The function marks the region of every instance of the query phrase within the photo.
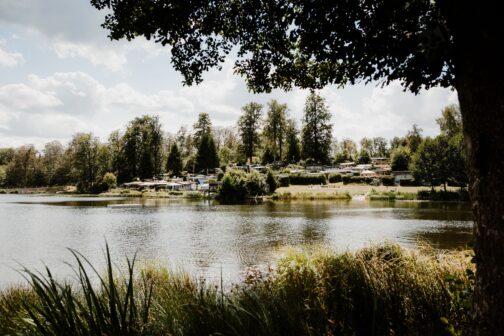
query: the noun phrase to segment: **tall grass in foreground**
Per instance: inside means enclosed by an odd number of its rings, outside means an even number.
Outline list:
[[[93,286],[83,256],[76,254],[78,281],[73,285],[56,281],[49,272],[44,276],[25,270],[31,288],[12,288],[0,294],[0,334],[85,335],[409,335],[455,335],[467,331],[473,283],[470,259],[467,252],[437,254],[431,251],[406,251],[395,245],[388,244],[363,249],[355,253],[336,254],[325,251],[291,252],[280,261],[274,270],[250,272],[242,283],[224,291],[221,284],[216,285],[196,281],[186,274],[174,273],[159,267],[145,268],[135,274],[133,262],[128,262],[128,273],[122,276],[115,275],[108,252],[106,277],[100,277],[98,286]]]
[[[75,258],[77,264],[74,268],[78,280],[75,284],[57,281],[47,267],[45,275],[25,269],[24,274],[30,285],[30,289],[24,292],[19,290],[11,290],[2,296],[0,303],[1,323],[0,334],[16,334],[20,332],[24,334],[57,335],[143,335],[148,322],[149,312],[152,295],[152,284],[145,281],[138,283],[134,271],[135,259],[127,261],[127,274],[120,278],[114,275],[110,253],[107,245],[106,250],[107,271],[104,277],[81,255],[75,251],[71,251]],[[10,321],[4,321],[4,315],[10,314]]]

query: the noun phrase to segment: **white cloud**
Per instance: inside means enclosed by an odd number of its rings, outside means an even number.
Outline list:
[[[200,112],[207,112],[214,121],[220,124],[228,124],[237,120],[239,116],[241,106],[245,105],[249,101],[245,100],[250,96],[245,89],[242,79],[233,74],[233,59],[228,59],[223,65],[223,70],[217,73],[219,78],[211,78],[215,71],[208,76],[209,78],[203,81],[200,85],[181,88],[179,93],[191,101],[197,106],[201,108]],[[241,100],[238,106],[231,102],[238,96]]]
[[[60,59],[67,59],[80,58],[85,59],[95,66],[103,67],[114,72],[124,70],[128,60],[128,53],[135,51],[142,51],[147,58],[156,57],[170,53],[170,48],[164,47],[142,38],[135,39],[131,42],[125,41],[110,41],[107,36],[107,31],[100,27],[104,20],[104,13],[94,9],[88,0],[49,0],[45,1],[33,0],[1,0],[0,5],[0,25],[15,27],[19,28],[32,39],[54,51],[55,55]],[[0,50],[0,65],[7,64],[11,66],[14,61],[21,62],[23,56],[17,53],[9,54]]]
[[[46,77],[42,77],[35,75],[29,75],[25,83],[8,84],[0,87],[0,134],[4,137],[19,137],[36,138],[45,142],[57,138],[64,138],[68,139],[76,132],[93,132],[105,139],[112,130],[123,127],[135,117],[145,114],[159,115],[162,123],[168,131],[175,131],[181,124],[193,124],[195,116],[202,107],[199,103],[194,104],[191,96],[168,90],[162,90],[152,94],[146,94],[125,83],[121,83],[108,87],[102,84],[88,74],[81,72],[69,72],[67,73],[56,73]]]
[[[43,92],[33,88],[25,84],[11,84],[0,87],[0,107],[4,109],[16,110],[35,111],[43,110],[61,105],[61,101],[50,92]]]
[[[12,67],[20,64],[24,62],[24,58],[22,54],[18,52],[9,52],[1,48],[2,44],[1,42],[0,45],[0,65],[3,66]]]
[[[100,27],[104,14],[91,6],[88,0],[0,0],[0,36],[10,36],[8,40],[23,46],[23,55],[6,48],[0,39],[0,65],[13,67],[27,60],[26,65],[15,69],[19,74],[5,79],[0,87],[0,138],[2,142],[11,141],[16,145],[23,138],[40,143],[54,138],[65,139],[78,131],[92,131],[104,138],[111,130],[122,127],[133,118],[146,113],[158,114],[166,130],[174,131],[183,124],[192,125],[200,112],[209,112],[214,125],[234,125],[239,116],[241,107],[252,100],[265,105],[271,98],[288,104],[290,115],[300,123],[307,91],[298,89],[287,92],[276,90],[270,95],[254,95],[247,91],[243,79],[233,75],[233,59],[226,60],[221,72],[213,70],[204,75],[205,80],[200,86],[180,87],[180,78],[171,71],[163,71],[170,67],[167,57],[171,50],[144,39],[111,42],[107,37],[107,32]],[[384,88],[358,86],[344,90],[331,86],[319,91],[326,99],[333,117],[334,135],[338,138],[349,137],[357,141],[364,136],[383,136],[387,138],[404,134],[416,122],[430,136],[438,131],[435,121],[444,105],[457,102],[456,93],[445,89],[435,88],[416,96],[403,92],[399,83],[395,82]],[[84,73],[82,58],[95,67],[86,66]],[[29,71],[38,74],[25,77]]]
[[[174,132],[182,125],[192,125],[201,111],[209,112],[214,125],[233,125],[238,118],[241,106],[252,100],[264,103],[272,99],[288,103],[291,117],[300,120],[308,91],[296,89],[287,93],[277,91],[270,95],[255,96],[246,92],[240,79],[230,74],[224,75],[220,81],[211,79],[199,86],[174,90],[161,90],[151,93],[146,93],[125,82],[109,86],[104,85],[87,73],[79,72],[60,72],[44,77],[30,74],[25,82],[0,86],[0,132],[4,141],[8,137],[13,144],[19,141],[12,137],[24,137],[41,141],[38,145],[54,139],[69,139],[76,132],[93,132],[104,140],[113,129],[123,128],[131,119],[144,114],[159,115],[165,130]],[[357,141],[363,137],[383,136],[387,138],[405,134],[414,122],[424,129],[427,136],[437,132],[435,121],[443,107],[456,101],[456,93],[443,89],[433,89],[418,96],[403,92],[398,82],[384,88],[358,88],[353,91],[362,93],[353,99],[348,99],[348,91],[331,87],[321,90],[320,94],[325,98],[333,115],[334,135],[338,138],[349,137]],[[351,104],[352,100],[358,103]]]
[[[90,61],[94,66],[103,66],[112,71],[120,71],[127,62],[126,52],[123,50],[117,50],[113,48],[105,48],[102,46],[98,46],[90,42],[86,43],[76,43],[62,40],[64,41],[53,41],[52,46],[56,54],[60,59],[71,58],[84,58]]]
[[[403,87],[396,81],[385,87],[375,87],[372,91],[371,95],[362,99],[362,112],[356,120],[355,128],[368,133],[368,136],[384,136],[388,138],[404,135],[413,124],[416,124],[423,128],[425,135],[433,135],[439,133],[438,127],[435,121],[440,115],[442,108],[449,104],[457,103],[456,92],[441,88],[433,88],[418,95],[403,91]]]

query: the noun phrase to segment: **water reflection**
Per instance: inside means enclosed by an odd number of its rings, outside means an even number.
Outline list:
[[[458,224],[455,223],[454,226],[446,226],[439,228],[433,228],[429,231],[423,231],[417,232],[412,235],[416,240],[421,241],[427,242],[433,247],[439,249],[447,249],[468,248],[472,245],[473,239],[472,231],[467,229],[466,227],[461,228]]]
[[[246,267],[271,262],[280,247],[289,245],[320,244],[336,249],[355,249],[374,242],[393,241],[412,247],[420,240],[430,242],[435,248],[448,249],[465,246],[471,239],[471,212],[467,205],[451,203],[375,202],[356,201],[288,202],[270,202],[254,205],[221,205],[216,202],[162,199],[144,199],[52,197],[13,195],[0,195],[0,285],[20,278],[10,267],[17,267],[15,260],[28,267],[41,266],[43,262],[61,274],[68,271],[62,262],[72,260],[64,248],[69,247],[79,250],[98,266],[103,265],[103,250],[105,239],[109,244],[118,263],[124,261],[124,256],[132,256],[136,252],[141,260],[158,260],[181,266],[199,276],[217,279],[236,280]]]

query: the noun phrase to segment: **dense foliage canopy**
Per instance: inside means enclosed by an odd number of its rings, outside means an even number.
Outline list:
[[[293,85],[308,88],[320,88],[331,83],[345,84],[363,80],[367,82],[383,79],[387,82],[396,79],[402,80],[407,87],[416,93],[422,86],[428,87],[439,85],[447,87],[453,85],[452,58],[452,39],[441,12],[443,8],[436,2],[425,0],[406,1],[374,0],[318,2],[304,0],[262,0],[244,1],[222,0],[188,2],[173,0],[154,1],[90,0],[97,9],[110,9],[103,25],[109,32],[112,39],[132,39],[140,35],[171,47],[173,66],[184,75],[186,85],[202,81],[202,73],[212,67],[220,66],[228,53],[236,50],[237,58],[235,64],[236,72],[245,76],[250,88],[255,91],[269,91],[275,87],[290,89]]]

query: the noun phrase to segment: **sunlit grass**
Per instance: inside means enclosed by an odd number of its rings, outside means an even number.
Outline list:
[[[348,192],[337,193],[339,192],[330,193],[320,192],[293,192],[295,193],[287,192],[283,192],[279,193],[275,193],[272,197],[273,200],[285,200],[283,201],[290,200],[349,200],[352,198]]]
[[[113,266],[107,249],[107,268],[104,276],[94,270],[84,257],[75,252],[77,281],[73,283],[61,282],[54,279],[49,270],[43,275],[24,270],[31,287],[9,288],[0,294],[0,335],[45,335],[440,335],[467,330],[473,285],[472,266],[469,252],[438,253],[428,248],[410,252],[392,244],[385,244],[363,249],[354,253],[336,253],[322,249],[292,250],[281,258],[274,269],[250,271],[242,282],[223,290],[222,282],[214,284],[195,279],[183,271],[174,272],[157,264],[135,270],[134,259],[127,263],[127,272],[122,275]]]
[[[389,201],[396,200],[416,200],[417,198],[417,193],[400,192],[394,191],[377,191],[373,189],[365,196],[370,200],[391,200]]]

